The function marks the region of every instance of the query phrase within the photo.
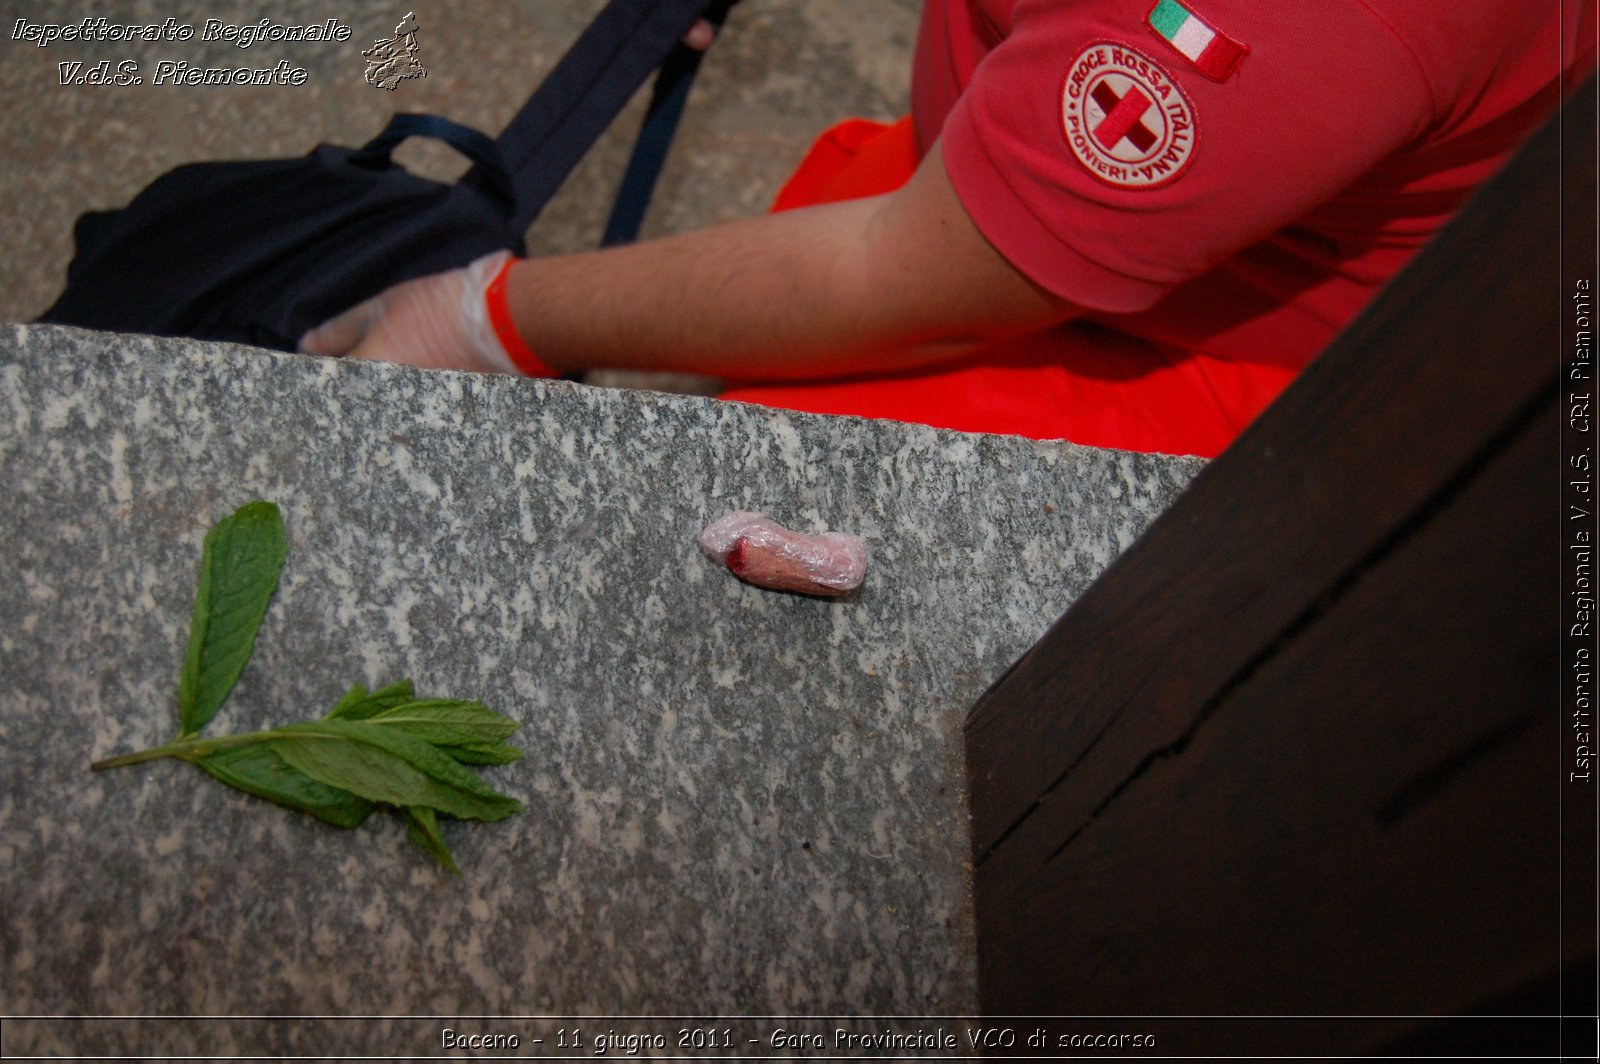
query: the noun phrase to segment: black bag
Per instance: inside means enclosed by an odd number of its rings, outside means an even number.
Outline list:
[[[401,281],[463,265],[500,248],[523,255],[526,230],[565,177],[651,72],[661,66],[654,97],[605,240],[611,244],[634,238],[647,200],[701,54],[678,43],[698,16],[720,24],[733,0],[611,0],[497,139],[437,116],[402,114],[359,150],[322,144],[306,157],[278,160],[202,163],[178,167],[156,180],[122,210],[84,214],[75,225],[75,251],[65,291],[39,321],[105,330],[233,341],[291,351],[305,330]],[[475,165],[457,184],[446,185],[414,176],[390,160],[393,149],[410,136],[433,136],[466,155]]]

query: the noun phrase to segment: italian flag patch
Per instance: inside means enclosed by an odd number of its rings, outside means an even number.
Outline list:
[[[1175,0],[1159,0],[1147,17],[1147,23],[1155,33],[1186,58],[1205,76],[1220,82],[1231,76],[1249,52],[1249,48],[1239,41],[1224,34],[1198,17],[1194,12]]]

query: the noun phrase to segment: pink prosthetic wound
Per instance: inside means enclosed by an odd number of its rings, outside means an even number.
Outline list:
[[[868,561],[865,545],[858,536],[833,531],[815,537],[791,531],[762,514],[734,510],[705,528],[697,540],[703,552],[746,582],[765,588],[828,597],[843,595],[861,585]]]

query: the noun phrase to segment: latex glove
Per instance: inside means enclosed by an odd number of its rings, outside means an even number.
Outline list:
[[[485,294],[489,283],[512,255],[501,250],[479,258],[466,267],[401,283],[333,318],[303,335],[297,344],[301,353],[336,357],[345,356],[436,368],[506,374],[518,374],[490,321]]]

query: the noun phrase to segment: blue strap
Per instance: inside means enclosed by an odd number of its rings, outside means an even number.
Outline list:
[[[704,53],[679,42],[663,63],[654,85],[652,98],[619,189],[602,241],[603,248],[634,242],[638,237],[646,213]],[[734,0],[714,0],[702,15],[716,30],[721,28]]]
[[[610,0],[495,141],[515,189],[515,225],[526,229],[588,149],[713,0]],[[492,183],[493,177],[480,164],[462,179],[471,186]]]
[[[414,113],[396,113],[384,129],[351,155],[351,161],[361,164],[387,164],[394,149],[410,137],[419,136],[437,140],[450,146],[475,164],[474,171],[482,174],[484,183],[497,190],[510,202],[514,197],[514,190],[499,149],[495,141],[479,131],[439,116]]]

